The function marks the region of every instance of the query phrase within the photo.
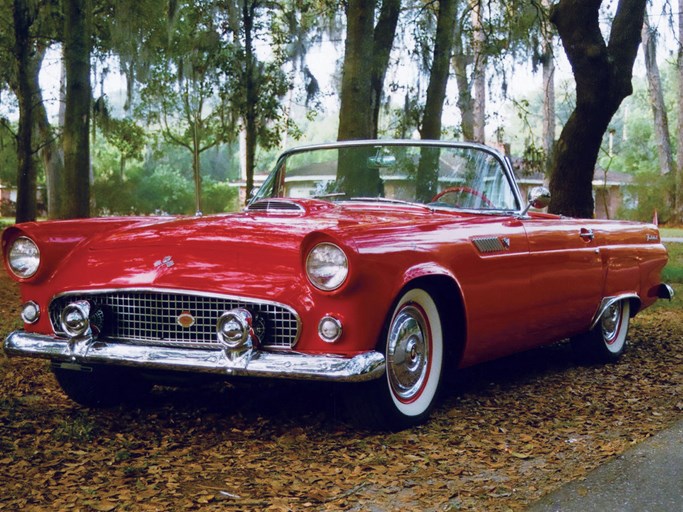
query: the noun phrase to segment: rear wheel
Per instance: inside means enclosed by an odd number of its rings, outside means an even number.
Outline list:
[[[352,387],[347,396],[347,407],[352,418],[364,426],[393,430],[399,430],[420,424],[428,418],[435,401],[440,383],[444,356],[442,323],[437,305],[427,291],[419,288],[411,288],[401,296],[385,328],[386,336],[382,343],[386,360],[386,375],[380,379]]]
[[[77,369],[61,366],[53,366],[52,370],[60,387],[70,399],[86,407],[107,407],[122,403],[139,401],[145,397],[152,387],[152,383],[142,378],[137,372],[124,368],[101,366],[83,367],[79,365]]]
[[[615,362],[622,356],[626,348],[630,314],[630,302],[626,298],[615,302],[605,309],[600,318],[592,330],[585,334],[572,339],[572,343],[580,358],[586,358],[590,361],[605,362]]]

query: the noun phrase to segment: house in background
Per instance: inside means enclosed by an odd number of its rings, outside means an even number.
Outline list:
[[[16,211],[17,191],[17,187],[0,183],[0,216],[14,216]],[[40,216],[46,215],[47,211],[47,197],[45,185],[38,185],[36,191],[36,195],[38,214]]]
[[[16,204],[17,193],[17,189],[16,187],[4,185],[0,183],[0,201],[10,201]]]
[[[611,171],[606,172],[598,167],[595,172],[592,184],[595,209],[594,214],[595,218],[614,219],[622,206],[627,206],[633,199],[628,189],[633,180],[632,176],[626,173]],[[519,166],[515,164],[513,158],[513,165],[518,184],[524,198],[532,187],[539,186],[548,186],[548,180],[544,174],[540,172],[529,173],[520,171]]]

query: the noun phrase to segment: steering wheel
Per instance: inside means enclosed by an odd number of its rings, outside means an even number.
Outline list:
[[[438,202],[444,195],[451,193],[465,193],[474,196],[478,197],[483,200],[488,207],[495,208],[494,204],[487,198],[485,194],[479,191],[467,186],[457,186],[453,187],[449,187],[436,194],[432,199],[431,202],[432,203]]]

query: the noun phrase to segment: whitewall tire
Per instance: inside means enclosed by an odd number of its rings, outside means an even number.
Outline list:
[[[383,350],[386,358],[386,373],[382,378],[355,386],[350,386],[345,395],[348,414],[356,423],[366,427],[390,430],[401,430],[423,423],[428,418],[436,399],[440,385],[444,359],[444,334],[438,305],[426,290],[415,287],[404,291],[396,303],[388,320],[378,348]]]

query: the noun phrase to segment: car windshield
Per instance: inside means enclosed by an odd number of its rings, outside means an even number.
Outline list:
[[[482,146],[467,144],[437,144],[433,143],[372,141],[368,143],[315,146],[287,152],[281,157],[275,169],[257,193],[254,200],[269,198],[302,198],[332,201],[383,201],[416,203],[438,207],[474,210],[519,210],[519,205],[514,187],[498,154]]]

